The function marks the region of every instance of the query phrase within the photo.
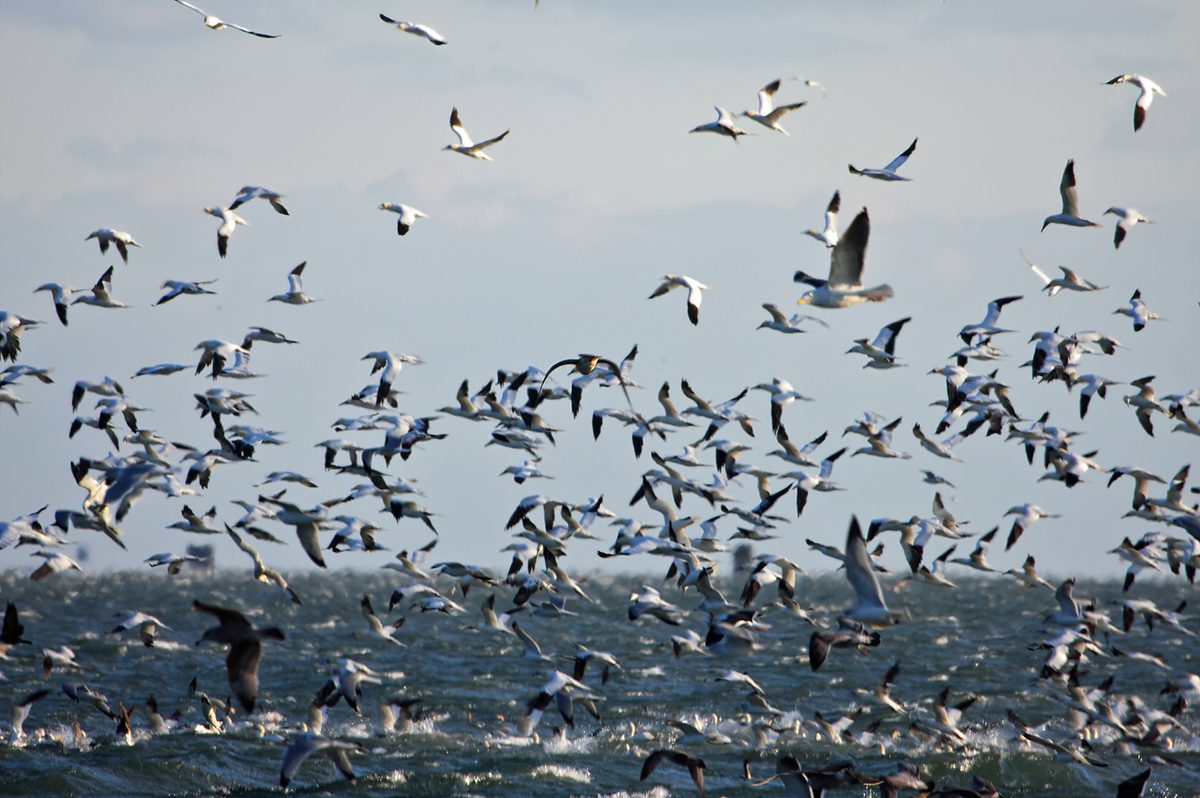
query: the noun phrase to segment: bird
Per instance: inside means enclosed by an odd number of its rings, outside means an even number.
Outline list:
[[[807,331],[798,326],[805,321],[814,321],[822,326],[829,327],[827,323],[813,316],[797,313],[787,318],[777,306],[771,303],[763,303],[762,307],[767,311],[771,318],[760,323],[756,329],[768,329],[787,334],[805,333]]]
[[[231,691],[246,712],[252,713],[257,703],[259,691],[259,678],[258,671],[263,639],[285,640],[284,632],[275,626],[257,630],[246,616],[238,610],[224,608],[194,600],[192,606],[193,610],[213,615],[218,621],[218,626],[207,629],[197,644],[208,641],[231,645],[226,660],[227,675]]]
[[[154,616],[138,611],[130,611],[123,618],[110,632],[110,634],[117,634],[134,628],[138,629],[140,639],[145,647],[153,647],[157,636],[157,629],[161,628],[170,630],[171,628]]]
[[[176,0],[177,3],[194,11],[201,15],[205,26],[212,30],[221,30],[227,28],[232,28],[260,38],[278,38],[279,34],[268,34],[254,31],[250,29],[237,24],[224,21],[215,16],[211,15],[194,5],[184,0]]]
[[[1136,289],[1126,306],[1114,310],[1112,314],[1125,315],[1132,320],[1134,332],[1140,332],[1152,320],[1166,320],[1162,316],[1148,309],[1142,297],[1140,289]]]
[[[867,302],[881,302],[895,295],[893,289],[885,284],[867,289],[862,288],[862,274],[870,231],[870,222],[867,209],[863,208],[832,250],[829,277],[826,281],[813,277],[802,271],[795,272],[794,281],[814,286],[797,300],[797,304],[811,304],[818,307],[831,308],[844,308]]]
[[[1105,85],[1118,85],[1124,83],[1131,83],[1139,88],[1140,92],[1134,108],[1134,132],[1140,130],[1144,123],[1148,109],[1152,102],[1155,93],[1166,98],[1166,92],[1156,83],[1152,80],[1136,73],[1119,75],[1106,82]]]
[[[897,171],[915,151],[918,139],[914,138],[910,146],[889,163],[881,169],[868,168],[860,170],[850,164],[849,169],[850,173],[890,182],[912,180],[910,178],[899,175]]]
[[[401,203],[395,203],[388,201],[382,203],[378,206],[380,210],[390,211],[394,213],[398,214],[397,223],[397,233],[401,236],[406,235],[418,218],[428,218],[427,214],[411,206]]]
[[[45,291],[51,294],[56,313],[63,326],[68,326],[68,318],[67,313],[69,301],[73,295],[82,290],[71,286],[52,282],[43,284],[34,290],[34,293]]]
[[[1059,270],[1063,273],[1062,277],[1052,279],[1035,264],[1027,259],[1022,251],[1022,256],[1030,268],[1044,283],[1042,290],[1046,291],[1049,297],[1053,297],[1062,290],[1081,292],[1091,292],[1104,290],[1107,286],[1100,286],[1088,280],[1082,278],[1074,271],[1064,266],[1058,266]]]
[[[215,283],[216,279],[192,282],[169,279],[162,284],[161,289],[168,292],[153,304],[157,306],[168,302],[181,295],[190,295],[215,294],[216,292],[202,287]]]
[[[704,777],[705,764],[703,760],[689,755],[681,751],[670,749],[660,749],[654,751],[644,760],[639,779],[644,782],[664,761],[687,768],[690,776],[697,788],[701,798],[705,798]]]
[[[114,245],[121,256],[124,263],[128,265],[128,247],[142,247],[139,243],[135,241],[130,233],[123,231],[106,228],[98,228],[85,237],[85,241],[95,238],[98,242],[101,255],[106,254],[109,244]]]
[[[727,110],[719,106],[714,106],[718,116],[717,120],[697,126],[689,131],[689,133],[706,132],[727,136],[736,142],[739,137],[748,133],[738,128],[733,115]]]
[[[101,276],[88,292],[83,292],[71,302],[72,305],[82,303],[98,307],[114,309],[129,307],[111,296],[111,285],[113,269],[111,265]]]
[[[838,242],[837,217],[840,210],[840,191],[836,191],[827,206],[825,214],[825,224],[823,229],[819,231],[812,229],[805,230],[804,234],[826,245],[827,248],[833,248]]]
[[[257,551],[226,523],[224,528],[235,544],[240,549],[251,558],[254,566],[254,579],[267,584],[274,584],[287,593],[292,601],[298,605],[302,604],[300,597],[280,572],[266,565]]]
[[[378,15],[382,21],[395,26],[398,30],[427,39],[430,42],[435,45],[440,46],[447,44],[447,40],[439,33],[431,27],[427,25],[412,22],[395,20],[381,13]]]
[[[667,274],[663,278],[660,284],[648,298],[652,299],[661,296],[678,287],[684,287],[688,289],[687,302],[687,315],[690,322],[694,325],[698,325],[700,307],[702,299],[702,291],[710,289],[710,287],[686,275]]]
[[[302,274],[306,266],[306,260],[292,269],[288,275],[289,290],[285,293],[272,296],[268,301],[278,301],[286,304],[297,305],[308,304],[319,300],[303,292]]]
[[[395,632],[402,627],[406,619],[402,616],[399,620],[385,625],[378,617],[373,609],[369,596],[364,594],[360,603],[361,613],[367,621],[372,636],[387,640],[397,645],[404,645],[394,637]]]
[[[544,395],[544,385],[554,371],[561,367],[568,365],[572,367],[569,373],[575,373],[586,376],[592,374],[598,366],[605,366],[616,379],[632,411],[633,409],[627,386],[629,380],[622,372],[621,367],[612,360],[599,355],[582,353],[576,356],[565,358],[554,363],[545,372],[538,389],[539,395]]]
[[[7,360],[15,362],[21,350],[21,336],[23,332],[39,325],[42,322],[0,309],[0,362]]]
[[[856,517],[852,517],[847,536],[845,551],[845,562],[846,576],[855,594],[855,603],[842,612],[845,617],[871,626],[888,625],[902,617],[903,613],[891,610],[887,606]]]
[[[336,740],[311,732],[305,732],[297,737],[285,752],[280,775],[280,786],[286,789],[303,762],[311,755],[318,752],[323,752],[329,757],[340,772],[351,782],[355,781],[356,777],[349,759],[349,751],[363,751],[363,744]]]
[[[911,317],[904,317],[881,328],[873,340],[869,342],[867,338],[855,339],[855,346],[848,350],[846,354],[863,354],[869,359],[863,368],[887,369],[902,365],[896,361],[895,352],[896,341],[901,330],[905,324],[911,321]]]
[[[463,126],[456,107],[453,107],[450,117],[450,127],[459,140],[459,144],[448,144],[442,149],[453,151],[475,159],[491,161],[494,160],[483,150],[504,139],[511,130],[506,130],[497,136],[478,143],[474,143]]]
[[[1153,223],[1153,221],[1147,218],[1135,209],[1114,206],[1107,209],[1104,214],[1112,214],[1118,217],[1114,235],[1114,248],[1119,248],[1130,230],[1138,223]]]
[[[230,209],[219,207],[204,207],[204,212],[220,219],[222,223],[217,230],[217,237],[218,251],[221,258],[226,257],[229,239],[238,225],[248,226],[249,223]]]
[[[1078,197],[1074,167],[1075,163],[1074,159],[1070,159],[1065,166],[1060,183],[1060,193],[1062,201],[1062,212],[1045,217],[1042,228],[1043,232],[1049,224],[1059,224],[1078,227],[1101,227],[1099,224],[1080,217],[1078,207]]]
[[[775,107],[772,95],[780,88],[781,81],[776,79],[760,89],[758,93],[758,111],[749,110],[743,111],[742,115],[751,119],[770,129],[786,135],[791,135],[779,124],[784,115],[807,104],[805,101]]]
[[[996,326],[1000,314],[1005,306],[1024,298],[1020,294],[992,299],[988,304],[984,319],[980,323],[964,325],[959,332],[959,336],[965,344],[970,345],[975,337],[990,337],[998,334],[1012,332],[1012,330],[1003,329]]]
[[[238,195],[228,207],[231,211],[251,200],[259,198],[268,201],[276,212],[282,215],[291,215],[281,202],[282,195],[272,190],[256,186],[244,186],[239,190]]]
[[[44,558],[45,562],[36,569],[30,576],[31,580],[38,581],[52,574],[70,570],[83,571],[82,567],[72,558],[61,552],[44,550],[40,550],[30,555]]]

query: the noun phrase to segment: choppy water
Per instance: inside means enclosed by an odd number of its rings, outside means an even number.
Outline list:
[[[341,703],[330,710],[324,734],[363,742],[367,750],[351,757],[360,779],[346,783],[323,755],[311,757],[299,770],[291,789],[305,795],[517,796],[696,795],[685,771],[666,767],[639,783],[641,760],[653,748],[673,746],[678,733],[665,722],[678,718],[731,736],[731,744],[688,747],[706,761],[709,795],[783,795],[779,782],[755,788],[742,777],[746,757],[757,779],[773,773],[778,755],[791,752],[807,767],[852,759],[865,773],[888,773],[901,759],[921,764],[925,777],[945,786],[968,786],[973,773],[992,780],[1005,796],[1115,796],[1116,784],[1153,762],[1153,751],[1119,751],[1116,731],[1102,725],[1086,733],[1107,769],[1057,762],[1048,753],[1017,742],[1004,713],[1011,708],[1048,738],[1072,738],[1060,687],[1037,679],[1046,653],[1028,648],[1046,637],[1040,618],[1056,609],[1051,591],[1016,588],[1005,578],[964,583],[958,592],[912,586],[896,601],[909,607],[913,620],[883,631],[883,644],[866,656],[836,649],[820,672],[810,671],[805,650],[813,627],[778,607],[766,612],[760,651],[738,658],[672,655],[669,638],[680,631],[650,619],[632,623],[625,618],[629,590],[642,580],[596,578],[587,584],[599,604],[569,603],[575,618],[524,617],[522,623],[556,659],[553,665],[524,659],[515,638],[480,628],[479,603],[487,594],[472,590],[459,617],[409,610],[401,647],[366,636],[358,601],[368,592],[381,616],[398,581],[385,574],[305,574],[293,582],[306,604],[295,608],[280,591],[227,572],[210,578],[138,572],[30,581],[21,573],[0,574],[0,600],[16,603],[32,645],[17,647],[0,664],[0,696],[8,704],[45,685],[53,692],[34,706],[21,743],[0,745],[0,795],[250,795],[276,793],[286,737],[298,728],[335,658],[353,657],[384,675],[385,685],[365,685],[362,718]],[[193,645],[210,621],[189,608],[193,599],[246,609],[258,625],[280,625],[288,640],[267,642],[262,660],[260,709],[222,734],[202,733],[199,705],[187,697],[187,682],[196,675],[201,689],[224,699],[227,691],[222,647]],[[1162,710],[1175,699],[1159,693],[1171,676],[1200,671],[1200,646],[1195,638],[1161,627],[1150,633],[1141,621],[1130,633],[1112,639],[1121,648],[1162,654],[1172,670],[1111,656],[1089,658],[1081,681],[1091,687],[1113,674],[1112,702],[1123,716],[1129,696]],[[585,679],[602,694],[600,723],[581,712],[564,740],[553,733],[562,721],[549,709],[533,738],[518,736],[514,724],[553,666],[568,672],[576,641],[614,653],[624,665],[604,686],[590,669]],[[1200,795],[1200,715],[1193,707],[1166,737],[1177,765],[1155,764],[1147,796]],[[182,713],[171,733],[151,736],[143,715],[135,713],[133,745],[114,739],[114,723],[83,704],[72,704],[58,689],[61,681],[89,683],[116,704],[141,705],[153,693],[163,714]],[[850,727],[859,736],[878,718],[879,730],[860,742],[835,745],[810,725],[815,711],[830,719],[851,712],[895,660],[902,667],[891,694],[908,709],[907,717],[872,708]],[[949,752],[908,732],[911,720],[932,718],[934,696],[949,684],[952,702],[980,695],[962,722],[969,741],[965,749]],[[751,674],[784,715],[772,722],[779,731],[754,731],[740,708],[747,690],[715,679],[731,667]],[[850,596],[844,580],[837,575],[802,581],[797,595],[819,621],[830,622]],[[386,696],[416,697],[430,714],[408,733],[376,736],[376,706]],[[154,649],[144,648],[133,634],[109,636],[115,611],[150,611],[171,626]],[[40,648],[72,646],[86,670],[41,674]],[[1179,581],[1135,586],[1135,592],[1170,610],[1193,591]],[[1120,584],[1080,584],[1075,595],[1118,599]],[[662,585],[664,596],[686,607],[699,600]],[[684,626],[704,633],[705,618],[694,612]],[[856,787],[833,795],[874,795],[877,788]],[[512,590],[496,590],[498,607],[505,607]],[[77,721],[87,737],[80,746],[72,729]],[[1108,606],[1119,626],[1121,608]]]

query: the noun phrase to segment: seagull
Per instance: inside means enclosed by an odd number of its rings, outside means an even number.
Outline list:
[[[224,21],[215,16],[207,14],[206,12],[185,0],[176,0],[176,2],[196,12],[202,16],[205,26],[212,30],[221,30],[227,28],[231,28],[262,38],[277,38],[279,34],[268,34],[257,32],[236,24]]]
[[[448,42],[442,35],[432,28],[426,25],[412,22],[395,20],[381,13],[378,15],[383,22],[390,24],[395,25],[398,30],[411,34],[425,38],[433,44],[439,46],[444,45]]]
[[[1062,212],[1046,217],[1043,223],[1042,232],[1049,224],[1060,224],[1079,227],[1100,227],[1100,224],[1081,218],[1078,214],[1078,200],[1074,167],[1074,159],[1070,159],[1064,169],[1060,185],[1060,192],[1062,200]]]
[[[901,167],[915,150],[917,141],[916,137],[908,148],[889,163],[881,169],[868,168],[860,170],[849,164],[849,171],[854,174],[891,182],[898,181],[908,181],[912,179],[897,174],[897,170]]]
[[[842,612],[846,618],[872,626],[889,625],[902,617],[903,613],[891,610],[887,606],[856,517],[852,517],[848,532],[845,553],[846,576],[855,594],[855,603]]]
[[[863,207],[832,251],[829,277],[827,281],[813,277],[802,271],[796,271],[794,281],[808,284],[814,287],[797,300],[797,304],[811,304],[818,307],[833,308],[849,307],[866,302],[881,302],[895,295],[893,289],[885,284],[868,289],[862,287],[861,277],[865,262],[865,255],[870,232],[870,222],[867,210]]]
[[[253,199],[260,198],[268,201],[276,212],[282,215],[290,215],[288,211],[280,201],[283,195],[262,187],[254,186],[243,186],[234,201],[227,207],[230,211]]]
[[[220,219],[222,222],[217,231],[218,253],[223,259],[226,255],[228,246],[228,240],[238,225],[248,226],[249,223],[230,209],[219,207],[205,207],[204,212]]]
[[[51,282],[42,285],[35,289],[34,293],[45,291],[50,293],[54,304],[56,313],[63,326],[68,326],[67,311],[70,297],[84,289],[78,289],[72,286]]]
[[[823,230],[819,231],[811,229],[804,231],[804,234],[809,236],[826,245],[827,248],[832,248],[838,243],[837,218],[840,208],[840,192],[836,191],[828,204],[825,214],[825,225]]]
[[[511,131],[507,130],[495,137],[478,143],[473,142],[462,124],[456,107],[453,107],[450,119],[450,127],[460,141],[457,145],[451,144],[446,146],[442,149],[453,151],[476,159],[490,161],[494,160],[487,153],[483,152],[484,149],[504,139]]]
[[[718,116],[716,121],[700,125],[690,130],[689,133],[706,132],[727,136],[736,142],[738,137],[748,134],[736,126],[736,121],[730,112],[719,106],[714,106]]]
[[[306,265],[306,261],[301,263],[290,271],[288,276],[289,290],[285,293],[272,296],[268,301],[279,301],[287,304],[302,305],[318,301],[317,299],[304,293],[301,276]]]
[[[208,613],[217,618],[219,625],[206,630],[197,644],[208,641],[231,645],[226,661],[228,680],[233,694],[247,713],[253,712],[259,692],[258,666],[262,651],[261,640],[266,639],[285,640],[283,632],[277,628],[255,629],[252,623],[239,611],[206,604],[194,599],[192,606],[193,610]]]
[[[780,87],[781,81],[776,79],[759,90],[758,95],[758,112],[747,110],[741,114],[773,130],[786,135],[790,135],[780,124],[781,118],[791,111],[803,107],[807,102],[800,102],[774,107],[773,95]]]
[[[1145,121],[1146,115],[1155,93],[1163,97],[1167,96],[1164,90],[1156,83],[1148,78],[1135,73],[1119,75],[1108,81],[1104,85],[1116,85],[1128,82],[1137,86],[1141,92],[1135,104],[1134,115],[1134,128],[1135,132],[1141,129]]]
[[[677,287],[684,287],[688,289],[687,304],[687,314],[690,321],[693,325],[698,325],[699,311],[702,299],[702,291],[710,288],[710,287],[686,275],[667,274],[662,278],[662,282],[648,298],[652,299],[661,296]]]
[[[163,304],[181,295],[192,295],[213,294],[217,293],[202,287],[216,282],[216,280],[197,281],[191,282],[169,279],[162,284],[161,289],[169,291],[154,304],[155,306]]]
[[[287,749],[283,762],[280,777],[280,786],[286,789],[304,760],[314,753],[323,752],[328,755],[340,772],[352,783],[356,778],[347,752],[364,750],[362,744],[335,740],[310,732],[306,732],[298,737]]]
[[[425,213],[413,207],[400,203],[395,203],[388,201],[382,203],[378,206],[380,210],[390,211],[394,213],[398,214],[397,225],[397,233],[402,236],[407,234],[415,222],[417,218],[429,218]]]
[[[135,241],[130,233],[108,228],[101,228],[95,230],[85,237],[85,241],[94,238],[98,241],[100,252],[105,255],[110,243],[114,245],[121,256],[124,263],[128,264],[128,247],[142,247]]]
[[[1147,308],[1142,298],[1140,289],[1136,289],[1130,299],[1127,306],[1114,310],[1113,314],[1125,315],[1132,319],[1134,332],[1139,332],[1152,320],[1165,320],[1163,317]]]
[[[1153,223],[1153,221],[1147,218],[1135,209],[1113,206],[1104,211],[1105,215],[1113,214],[1119,218],[1116,225],[1114,239],[1114,248],[1119,248],[1130,230],[1138,223]]]

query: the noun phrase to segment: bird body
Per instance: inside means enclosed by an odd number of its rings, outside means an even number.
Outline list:
[[[915,138],[908,148],[885,166],[881,168],[858,169],[851,164],[849,168],[850,173],[889,182],[902,181],[910,181],[910,178],[899,175],[897,171],[915,151],[918,139]]]
[[[1131,83],[1139,88],[1140,93],[1135,104],[1133,123],[1135,132],[1141,129],[1145,121],[1146,115],[1153,100],[1154,94],[1166,97],[1165,91],[1154,81],[1136,73],[1130,73],[1117,76],[1106,82],[1106,85],[1118,85],[1124,83]]]
[[[456,107],[453,107],[450,119],[450,125],[452,130],[458,138],[458,144],[447,145],[442,149],[456,152],[478,160],[493,161],[492,157],[483,150],[504,139],[510,131],[506,130],[497,136],[478,143],[473,142],[462,123]]]

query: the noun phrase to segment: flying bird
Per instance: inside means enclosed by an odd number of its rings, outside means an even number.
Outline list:
[[[1134,208],[1126,208],[1113,206],[1104,211],[1105,215],[1112,214],[1118,217],[1114,237],[1114,248],[1119,248],[1130,230],[1138,223],[1154,223]]]
[[[453,107],[450,119],[450,127],[460,141],[457,145],[453,144],[446,145],[443,149],[453,151],[480,160],[492,161],[492,157],[482,150],[504,139],[510,131],[506,130],[497,136],[478,143],[474,143],[467,132],[461,121],[456,107]]]
[[[802,271],[795,272],[794,281],[808,284],[814,287],[797,300],[797,304],[811,304],[818,307],[833,308],[849,307],[866,302],[881,302],[895,295],[893,289],[885,284],[867,289],[863,289],[861,276],[865,263],[865,255],[870,232],[870,222],[867,210],[863,208],[832,250],[829,277],[826,281],[813,277]]]
[[[302,274],[307,262],[302,262],[291,270],[288,275],[289,290],[285,293],[272,296],[268,301],[277,301],[288,304],[297,305],[308,304],[319,300],[303,292],[302,279]]]
[[[836,191],[827,206],[825,214],[825,224],[821,232],[810,228],[803,233],[823,243],[829,248],[835,247],[838,242],[837,217],[840,210],[840,192]]]
[[[90,233],[84,240],[97,239],[101,253],[106,255],[109,244],[114,244],[124,263],[128,264],[128,247],[142,247],[135,241],[130,233],[108,228],[100,228]]]
[[[269,34],[257,32],[237,24],[224,21],[217,17],[209,14],[196,6],[184,0],[176,0],[177,3],[194,11],[202,16],[205,26],[212,30],[221,30],[227,28],[232,28],[260,38],[277,38],[279,34]]]
[[[1138,87],[1140,91],[1134,110],[1134,128],[1135,132],[1141,129],[1144,123],[1148,109],[1152,102],[1155,93],[1163,97],[1167,96],[1164,90],[1154,81],[1139,74],[1132,73],[1119,75],[1108,81],[1104,85],[1116,85],[1128,82]]]
[[[219,625],[205,631],[197,644],[208,641],[231,645],[226,660],[226,665],[229,684],[233,694],[247,713],[252,713],[256,705],[259,692],[259,678],[258,671],[263,639],[285,640],[284,633],[276,627],[256,629],[246,616],[239,611],[207,604],[194,599],[192,607],[194,611],[204,612],[217,618]]]
[[[791,111],[803,107],[807,102],[800,102],[778,106],[774,106],[773,95],[780,87],[780,80],[776,79],[759,90],[758,95],[758,111],[746,110],[741,114],[770,129],[786,135],[790,135],[780,124],[781,118]]]
[[[869,168],[859,170],[850,163],[849,171],[853,174],[890,182],[912,180],[910,178],[899,175],[897,171],[915,151],[918,139],[916,137],[906,150],[881,169]]]
[[[733,115],[727,110],[719,106],[714,106],[718,116],[717,120],[697,126],[689,131],[690,133],[707,132],[727,136],[736,142],[738,137],[747,135],[746,131],[741,130],[737,125]]]
[[[662,278],[662,282],[648,298],[652,299],[661,296],[678,287],[684,287],[688,289],[687,304],[687,314],[690,321],[693,325],[698,325],[699,311],[702,299],[702,291],[710,288],[710,287],[686,275],[667,274]]]
[[[400,203],[395,203],[388,201],[382,203],[378,206],[380,210],[389,211],[398,214],[397,223],[397,231],[398,235],[403,236],[407,234],[415,222],[417,218],[429,218],[425,213],[411,206]]]
[[[226,256],[229,239],[238,225],[249,226],[248,222],[228,208],[216,207],[205,207],[204,212],[220,219],[222,223],[217,230],[218,253],[222,259]]]
[[[280,202],[282,195],[266,188],[255,186],[245,186],[240,189],[237,198],[227,207],[230,211],[253,199],[260,198],[268,201],[276,212],[282,215],[290,215],[288,211]]]
[[[380,19],[386,23],[393,25],[399,30],[416,36],[423,37],[433,44],[439,46],[444,45],[448,42],[441,34],[428,25],[406,21],[397,21],[381,13],[379,15]]]
[[[1090,221],[1079,216],[1075,173],[1074,168],[1074,159],[1069,159],[1064,169],[1060,183],[1060,193],[1062,201],[1062,212],[1044,218],[1042,232],[1049,224],[1059,224],[1078,227],[1101,227],[1098,223]]]

